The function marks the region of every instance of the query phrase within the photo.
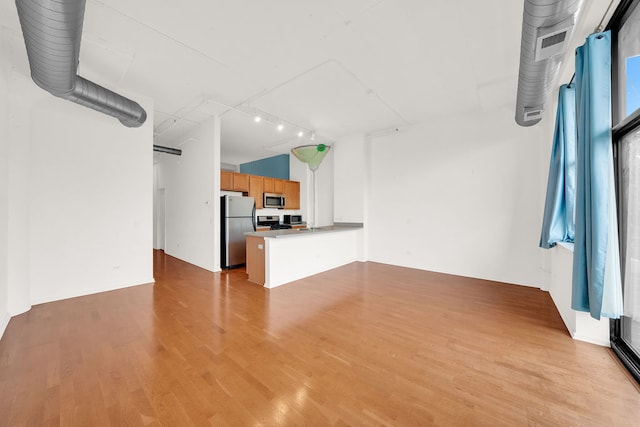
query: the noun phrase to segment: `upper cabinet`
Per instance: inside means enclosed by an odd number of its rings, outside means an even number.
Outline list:
[[[276,193],[275,188],[275,184],[276,178],[264,177],[263,178],[263,191],[267,193]]]
[[[285,202],[285,209],[300,209],[300,182],[294,181],[284,181],[283,184],[284,188]]]
[[[242,192],[255,199],[257,209],[263,209],[263,193],[285,194],[285,209],[290,209],[295,210],[300,209],[300,182],[268,177],[259,176],[226,171],[221,171],[220,190],[235,191]]]
[[[233,191],[234,172],[226,171],[221,171],[221,177],[220,186],[221,190],[226,190]]]
[[[244,192],[249,192],[249,179],[250,175],[227,171],[221,171],[220,189],[222,190]]]
[[[263,209],[263,192],[265,192],[263,189],[264,182],[263,181],[263,177],[253,175],[249,175],[249,189],[248,196],[254,198],[256,205],[256,209]]]
[[[234,191],[248,192],[250,188],[250,175],[238,173],[234,173],[234,177],[233,190]]]
[[[263,177],[263,187],[264,185],[263,191],[267,193],[284,194],[284,183],[288,181],[276,178],[267,177]]]
[[[284,192],[284,183],[287,182],[281,179],[274,179],[274,193],[277,194],[283,194]]]

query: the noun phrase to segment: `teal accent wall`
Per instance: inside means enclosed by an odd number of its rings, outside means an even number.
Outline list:
[[[289,154],[283,154],[242,164],[240,166],[240,173],[277,178],[282,179],[289,180],[290,175],[289,170]]]

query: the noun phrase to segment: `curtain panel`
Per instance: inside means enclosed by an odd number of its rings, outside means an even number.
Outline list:
[[[589,35],[584,45],[577,48],[575,65],[577,144],[575,231],[573,270],[572,309],[589,312],[594,319],[602,317],[619,318],[623,313],[616,208],[611,121],[611,31]]]
[[[559,91],[557,112],[552,150],[549,171],[542,229],[539,246],[546,249],[553,247],[559,242],[574,242],[575,229],[574,224],[575,189],[576,133],[575,85],[562,85]]]

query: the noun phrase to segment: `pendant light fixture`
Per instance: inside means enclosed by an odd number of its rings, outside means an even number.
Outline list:
[[[310,229],[314,229],[316,214],[316,178],[315,173],[319,166],[331,147],[324,144],[319,144],[315,145],[303,145],[291,149],[291,153],[299,160],[307,164],[312,173],[312,189],[313,193],[312,200],[312,220],[310,221]]]
[[[292,154],[301,161],[308,164],[310,170],[315,172],[326,155],[331,147],[324,144],[319,144],[315,145],[304,145],[296,147],[291,150]]]

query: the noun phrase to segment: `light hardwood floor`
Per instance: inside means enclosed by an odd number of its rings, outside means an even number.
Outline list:
[[[571,340],[548,294],[536,289],[371,263],[355,263],[269,291],[247,281],[243,270],[212,274],[156,251],[154,255],[156,283],[35,306],[28,312],[12,319],[0,344],[0,426],[35,426],[146,425],[150,426],[351,425],[427,426],[478,425],[638,426],[640,422],[640,393],[608,349]]]

